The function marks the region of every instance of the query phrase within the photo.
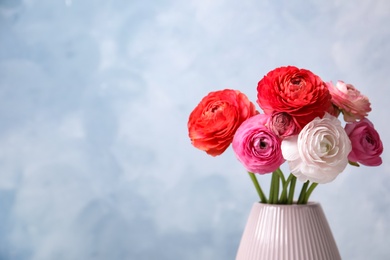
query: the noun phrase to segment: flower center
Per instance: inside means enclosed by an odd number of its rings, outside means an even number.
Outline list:
[[[300,87],[301,83],[300,85],[301,81],[301,79],[299,78],[293,78],[292,80],[291,78],[291,83],[296,86],[299,87]]]
[[[302,87],[303,83],[301,78],[297,77],[298,78],[293,78],[290,80],[289,91],[290,98],[294,99],[293,100],[298,98],[301,96],[302,92]]]
[[[266,143],[265,138],[260,138],[259,143],[259,147],[260,149],[264,149],[267,148],[267,141]]]
[[[216,105],[211,108],[211,112],[214,113],[218,110],[220,110],[220,106],[218,105]]]
[[[332,149],[332,143],[329,139],[329,137],[325,136],[323,140],[321,141],[320,146],[320,150],[321,156],[327,155]]]
[[[216,102],[214,103],[209,105],[205,111],[204,110],[204,115],[207,116],[209,116],[213,114],[217,114],[221,112],[225,109],[226,105],[225,103],[221,102]]]
[[[365,139],[367,142],[368,143],[372,145],[374,144],[373,137],[372,139],[371,135],[367,135],[365,138]]]

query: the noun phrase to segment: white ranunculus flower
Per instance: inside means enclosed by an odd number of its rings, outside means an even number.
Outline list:
[[[340,122],[337,118],[326,113],[323,118],[316,118],[305,126],[298,135],[283,139],[281,147],[283,156],[286,160],[292,173],[301,181],[306,182],[307,180],[321,184],[331,182],[344,170],[348,163],[348,155],[352,149],[350,140]]]

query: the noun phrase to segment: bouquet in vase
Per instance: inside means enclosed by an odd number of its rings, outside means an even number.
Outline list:
[[[227,89],[211,92],[201,100],[189,116],[188,129],[192,145],[212,156],[221,155],[231,144],[237,158],[247,170],[262,203],[279,204],[293,204],[296,181],[304,182],[297,200],[297,204],[306,204],[316,185],[331,182],[349,165],[379,166],[382,162],[381,157],[383,146],[380,137],[373,124],[367,117],[371,109],[369,99],[358,91],[353,85],[338,81],[335,85],[331,82],[324,82],[321,78],[310,71],[292,66],[287,66],[274,69],[269,72],[257,83],[257,102],[263,113],[260,113],[246,95],[237,90]],[[269,197],[265,195],[258,180],[258,176],[272,173]],[[286,162],[291,173],[286,177],[279,167]],[[339,121],[342,116],[344,122]]]

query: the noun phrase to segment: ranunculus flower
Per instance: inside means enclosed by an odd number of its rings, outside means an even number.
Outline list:
[[[281,142],[279,138],[270,130],[265,125],[269,119],[269,115],[259,114],[252,117],[245,121],[238,129],[233,139],[232,146],[235,153],[238,159],[249,172],[261,174],[269,173],[275,171],[284,161],[280,148]]]
[[[349,155],[348,159],[353,162],[357,162],[367,166],[378,166],[382,164],[382,160],[380,156],[383,151],[383,145],[379,135],[377,131],[376,131],[372,122],[366,118],[358,122],[346,124],[345,129],[351,141],[352,145],[352,150]]]
[[[258,113],[253,103],[249,101],[246,95],[237,90],[226,89],[221,91],[211,92],[205,97],[201,101],[191,113],[189,117],[188,126],[189,136],[193,145],[197,148],[204,151],[210,155],[215,156],[222,154],[229,146],[237,129],[245,120]]]
[[[284,158],[288,161],[290,171],[300,180],[304,182],[309,181],[320,183],[327,183],[335,179],[345,168],[348,164],[348,155],[351,150],[351,143],[347,134],[342,126],[340,121],[335,117],[327,114],[322,118],[316,118],[302,129],[298,136],[289,137],[283,140],[281,147]]]
[[[331,94],[332,98],[332,103],[338,107],[342,112],[344,116],[344,120],[347,122],[354,122],[362,119],[367,116],[371,109],[369,99],[365,96],[360,93],[354,86],[350,84],[346,84],[342,81],[338,81],[334,86],[332,82],[326,83]]]
[[[289,114],[282,112],[276,112],[271,115],[268,124],[268,128],[273,131],[276,135],[282,138],[293,135],[298,134],[300,130],[299,126],[295,123],[294,119]]]
[[[258,93],[257,98],[257,102],[266,114],[271,114],[275,112],[284,112],[293,116],[298,125],[302,128],[315,118],[324,116],[325,112],[329,111],[331,104],[331,96],[327,87],[320,77],[305,69],[299,69],[293,66],[276,68],[271,71],[259,81],[257,89]]]

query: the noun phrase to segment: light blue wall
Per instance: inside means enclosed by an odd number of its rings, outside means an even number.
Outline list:
[[[248,177],[230,149],[220,157],[212,158],[192,147],[188,138],[186,125],[189,113],[207,92],[225,88],[240,89],[255,103],[257,82],[271,69],[284,65],[293,65],[311,70],[327,81],[343,80],[352,84],[371,99],[373,109],[369,117],[381,135],[385,148],[382,167],[350,167],[332,183],[318,186],[312,199],[321,201],[344,260],[388,259],[390,235],[390,160],[386,147],[389,142],[390,50],[390,2],[386,0],[330,1],[207,1],[161,1],[1,0],[0,5],[0,259],[58,260],[63,259],[194,259],[233,260],[250,207],[257,197]],[[269,177],[264,175],[263,186],[268,187]]]

